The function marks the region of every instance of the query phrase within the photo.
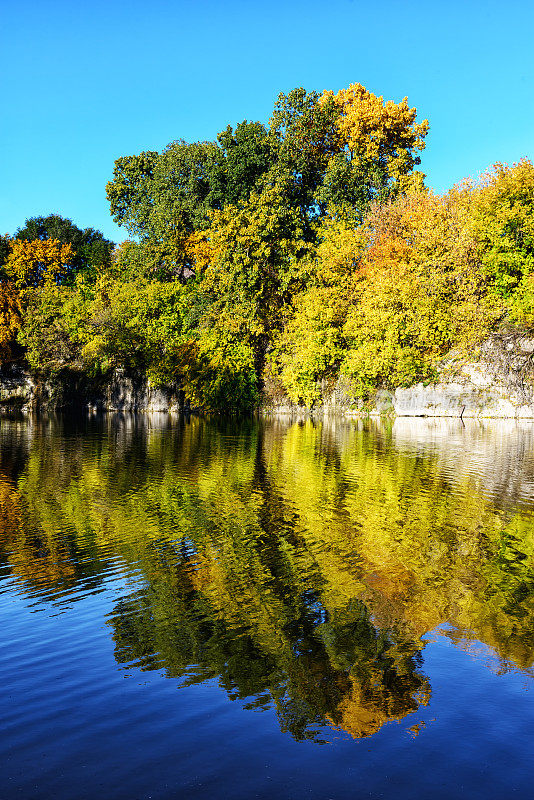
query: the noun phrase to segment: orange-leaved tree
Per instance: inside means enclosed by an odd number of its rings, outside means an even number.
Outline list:
[[[14,354],[13,347],[22,318],[22,305],[20,295],[14,286],[13,283],[5,279],[0,279],[0,363],[5,363],[11,360]]]

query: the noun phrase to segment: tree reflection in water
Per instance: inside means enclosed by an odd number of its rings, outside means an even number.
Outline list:
[[[214,679],[249,710],[276,709],[281,728],[299,739],[323,740],[336,728],[358,738],[371,735],[389,720],[401,719],[429,702],[431,689],[423,670],[424,634],[446,621],[447,635],[461,647],[473,638],[493,648],[504,669],[530,670],[534,659],[534,608],[533,435],[529,427],[426,422],[328,424],[265,422],[234,422],[107,417],[102,421],[2,421],[0,465],[1,560],[23,591],[57,602],[67,593],[71,600],[102,589],[108,579],[122,577],[123,589],[108,620],[119,664],[160,671],[186,685]]]

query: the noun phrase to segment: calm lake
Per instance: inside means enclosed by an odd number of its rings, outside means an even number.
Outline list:
[[[114,417],[100,418],[7,419],[0,421],[0,784],[1,798],[101,798],[318,799],[373,798],[533,798],[534,774],[534,423],[398,420],[393,423],[369,422],[213,421],[150,416]]]

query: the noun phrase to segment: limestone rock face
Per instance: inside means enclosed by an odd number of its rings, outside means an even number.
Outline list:
[[[366,402],[353,396],[349,382],[340,378],[334,387],[322,386],[323,404],[313,409],[294,405],[280,392],[266,392],[261,409],[263,413],[284,414],[303,418],[312,415],[375,416],[469,418],[500,418],[534,420],[534,339],[516,330],[496,332],[471,354],[451,353],[441,365],[438,382],[428,385],[420,384],[407,388],[398,388],[393,391],[382,390]],[[66,375],[52,383],[39,381],[19,367],[13,366],[8,370],[0,371],[0,410],[19,409],[25,411],[47,408],[77,408],[95,411],[142,412],[176,412],[184,410],[184,397],[178,385],[156,387],[144,376],[129,373],[122,369],[116,369],[105,379],[91,381],[84,375]]]
[[[406,389],[396,389],[392,397],[393,410],[397,416],[453,417],[472,418],[505,418],[534,419],[534,400],[526,402],[518,392],[510,391],[496,383],[485,389],[479,389],[471,384],[454,381],[426,386],[422,384]]]
[[[92,381],[83,376],[67,375],[53,381],[37,381],[27,372],[19,368],[12,368],[0,373],[0,411],[20,410],[24,412],[66,408],[70,409],[95,411],[144,412],[176,412],[184,409],[183,393],[177,385],[155,387],[145,376],[129,374],[124,370],[116,369],[104,380]]]
[[[398,388],[393,391],[380,390],[373,399],[365,403],[351,395],[349,385],[341,378],[330,391],[323,391],[324,405],[313,409],[292,406],[287,399],[283,402],[266,399],[265,408],[269,412],[299,414],[341,414],[345,416],[380,415],[390,414],[399,417],[499,418],[534,419],[534,339],[517,330],[496,332],[471,354],[451,353],[441,366],[437,383],[426,385],[421,383],[408,388]]]
[[[31,376],[22,369],[15,367],[0,371],[0,409],[7,409],[11,408],[20,409],[25,409],[31,407],[35,396],[35,384]]]
[[[97,393],[96,399],[87,403],[89,408],[97,410],[131,412],[136,411],[159,412],[171,412],[180,411],[183,407],[183,399],[177,386],[154,387],[147,379],[129,375],[123,370],[118,369],[113,372],[109,381],[103,385],[101,393]]]
[[[392,397],[392,403],[396,416],[407,416],[534,419],[534,340],[517,332],[495,333],[485,341],[473,358],[454,356],[443,363],[439,383],[426,386],[421,384],[405,389],[396,389]]]

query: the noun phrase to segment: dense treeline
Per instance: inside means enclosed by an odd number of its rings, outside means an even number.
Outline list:
[[[495,326],[506,321],[529,327],[534,325],[534,166],[526,159],[513,166],[497,164],[478,181],[466,181],[441,197],[425,187],[423,174],[417,170],[429,127],[406,102],[386,102],[356,83],[344,91],[319,94],[298,89],[279,96],[268,126],[246,120],[221,132],[215,142],[172,142],[160,153],[151,151],[118,159],[107,192],[113,217],[133,238],[114,249],[97,231],[80,231],[59,216],[27,221],[26,228],[0,242],[0,258],[4,263],[1,285],[0,344],[3,361],[23,356],[34,370],[50,376],[70,369],[102,374],[116,366],[144,371],[155,381],[179,381],[193,404],[218,409],[253,407],[265,383],[308,405],[321,400],[321,392],[343,375],[357,396],[365,396],[378,387],[399,386],[433,378],[438,362],[452,347],[473,346]]]

